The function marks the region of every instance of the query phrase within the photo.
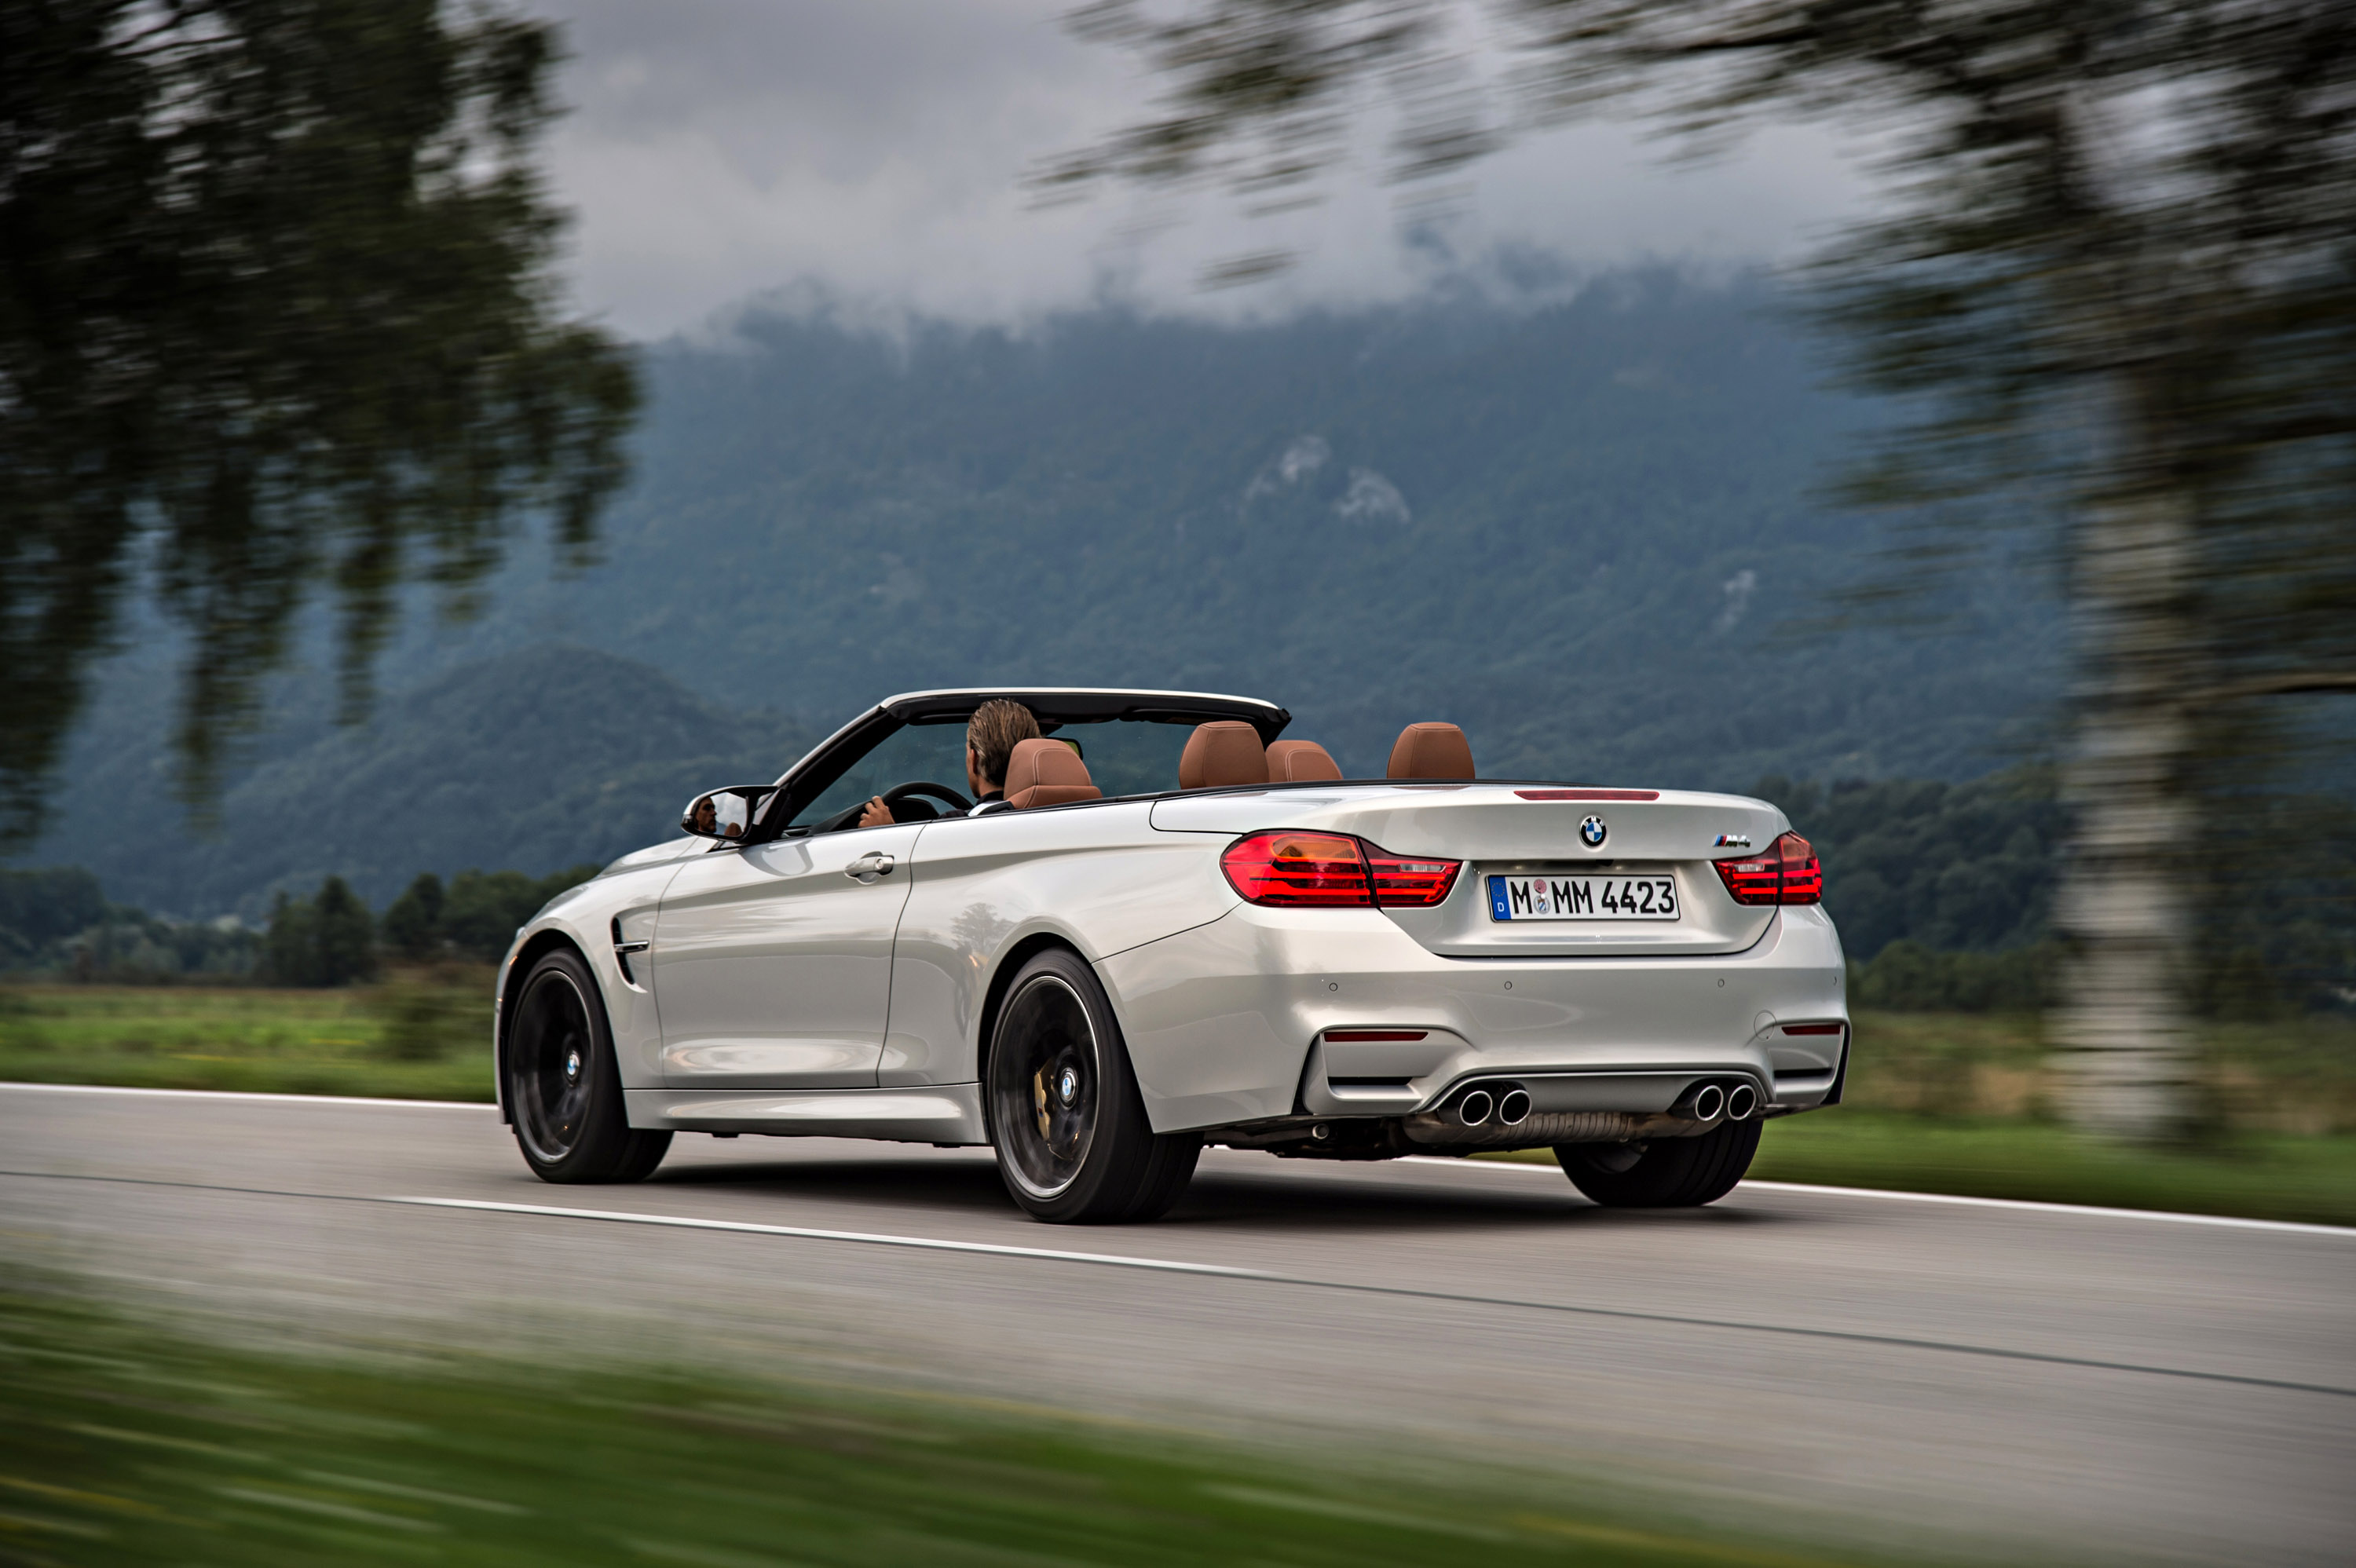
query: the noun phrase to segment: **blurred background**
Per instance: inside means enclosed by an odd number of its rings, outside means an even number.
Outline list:
[[[1461,723],[1484,774],[1759,794],[1815,843],[1850,959],[1859,1042],[1847,1106],[1769,1129],[1760,1177],[2356,1224],[2356,15],[2323,0],[1928,5],[1772,0],[935,0],[799,1],[9,0],[0,25],[0,1079],[487,1100],[481,1003],[513,928],[614,855],[669,835],[679,803],[720,778],[773,776],[854,711],[897,689],[997,683],[1168,686],[1269,697],[1361,776],[1408,720]],[[1675,1553],[1589,1529],[1590,1549]]]

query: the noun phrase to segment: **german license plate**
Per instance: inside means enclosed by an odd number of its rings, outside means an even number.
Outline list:
[[[1676,921],[1680,918],[1675,880],[1668,876],[1491,876],[1486,878],[1493,921],[1599,921],[1629,920]]]

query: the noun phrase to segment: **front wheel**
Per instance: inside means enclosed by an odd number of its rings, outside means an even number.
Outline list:
[[[1644,1208],[1687,1207],[1708,1204],[1729,1193],[1745,1176],[1759,1145],[1762,1123],[1756,1118],[1724,1124],[1699,1136],[1657,1140],[1645,1144],[1566,1144],[1554,1148],[1557,1158],[1578,1190],[1601,1206]]]
[[[1198,1134],[1154,1135],[1108,999],[1091,967],[1068,950],[1052,949],[1029,959],[1011,982],[992,1034],[987,1078],[991,1133],[1002,1179],[1014,1200],[1035,1218],[1051,1222],[1144,1221],[1165,1214],[1190,1181],[1202,1147]]]
[[[628,1126],[618,1068],[602,1000],[586,965],[573,952],[558,949],[535,963],[518,993],[509,1022],[504,1056],[507,1100],[519,1146],[530,1168],[543,1180],[563,1184],[637,1181],[650,1174],[667,1151],[672,1134]]]

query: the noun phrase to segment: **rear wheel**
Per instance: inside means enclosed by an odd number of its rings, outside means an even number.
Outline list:
[[[1686,1207],[1708,1204],[1726,1195],[1743,1179],[1759,1146],[1762,1123],[1756,1118],[1725,1123],[1700,1136],[1657,1140],[1645,1144],[1569,1144],[1556,1147],[1556,1157],[1578,1189],[1600,1205],[1617,1207]]]
[[[533,965],[519,991],[506,1034],[505,1063],[507,1100],[519,1149],[534,1173],[546,1181],[569,1184],[637,1181],[650,1174],[668,1150],[670,1132],[634,1129],[627,1125],[617,1065],[602,1000],[585,964],[568,949],[547,954]]]
[[[1052,949],[1028,959],[1011,983],[992,1033],[987,1079],[991,1130],[1001,1177],[1014,1200],[1035,1218],[1053,1222],[1148,1221],[1168,1211],[1190,1180],[1202,1147],[1198,1134],[1156,1135],[1151,1130],[1119,1029],[1100,984],[1089,966],[1068,950]]]

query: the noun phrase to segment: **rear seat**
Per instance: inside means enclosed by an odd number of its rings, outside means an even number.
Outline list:
[[[1031,739],[1017,742],[1007,764],[1004,795],[1010,808],[1023,809],[1102,798],[1083,761],[1070,746],[1052,739]]]
[[[1344,776],[1329,753],[1316,742],[1300,740],[1280,740],[1270,744],[1265,752],[1269,782],[1339,781]]]
[[[1179,787],[1183,790],[1268,784],[1269,780],[1269,760],[1255,726],[1241,720],[1219,720],[1198,725],[1188,739],[1179,763]]]
[[[1478,777],[1467,741],[1458,726],[1442,722],[1410,723],[1401,733],[1390,753],[1387,776],[1395,780],[1470,781]]]

